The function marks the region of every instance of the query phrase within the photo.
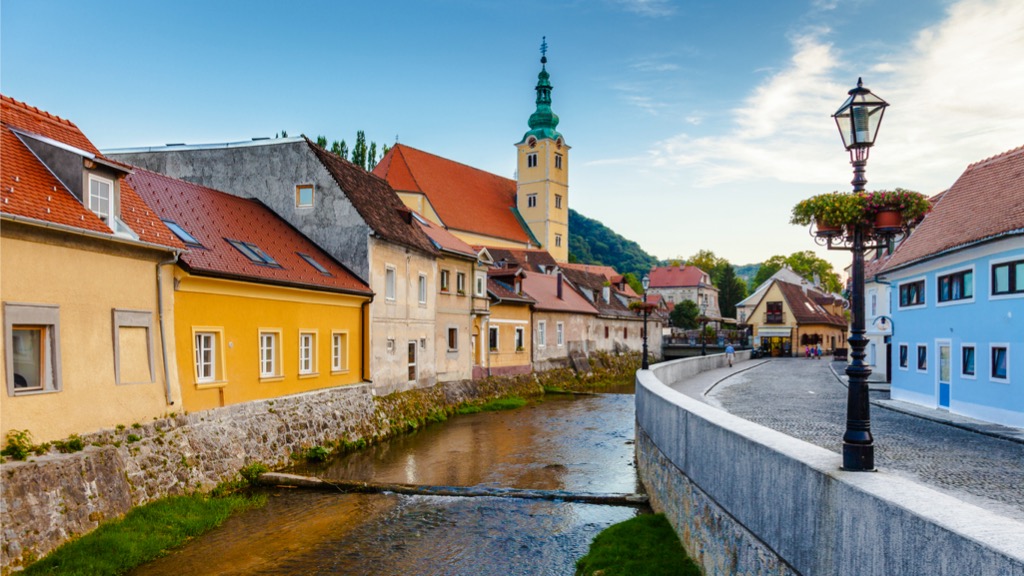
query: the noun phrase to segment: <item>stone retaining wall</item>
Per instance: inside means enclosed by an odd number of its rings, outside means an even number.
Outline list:
[[[637,457],[639,473],[656,511],[665,513],[692,558],[710,575],[868,575],[891,576],[990,574],[1024,575],[1024,523],[970,504],[892,473],[841,472],[841,455],[736,417],[677,392],[664,385],[717,366],[717,356],[671,361],[637,373]]]
[[[460,404],[509,396],[535,397],[543,393],[541,382],[553,378],[546,374],[445,383],[377,398],[368,384],[331,389],[170,417],[147,423],[127,424],[123,429],[102,431],[84,436],[86,450],[69,454],[54,453],[35,457],[26,462],[8,461],[1,466],[0,521],[2,540],[0,571],[5,572],[43,556],[71,538],[91,531],[105,520],[121,516],[135,506],[170,495],[205,492],[223,482],[237,479],[240,468],[258,461],[276,469],[290,464],[290,456],[314,445],[330,446],[361,440],[372,442],[416,428],[441,413],[450,414]],[[618,371],[628,380],[638,361],[635,357],[607,358],[602,364],[606,371]],[[570,387],[588,379],[568,373]]]

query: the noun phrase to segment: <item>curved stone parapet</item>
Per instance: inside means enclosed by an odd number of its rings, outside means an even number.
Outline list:
[[[636,373],[637,468],[655,510],[666,514],[691,557],[710,575],[866,575],[893,576],[991,574],[1024,574],[1024,524],[910,480],[885,472],[848,472],[840,470],[841,455],[737,417],[679,393],[667,386],[724,363],[718,355],[667,362]]]

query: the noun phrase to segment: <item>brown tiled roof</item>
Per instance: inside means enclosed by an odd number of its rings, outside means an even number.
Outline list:
[[[782,281],[775,280],[788,304],[798,324],[825,324],[845,327],[847,323],[844,318],[827,312],[818,301],[831,301],[834,297],[809,289],[805,292],[801,286]]]
[[[112,229],[74,196],[15,134],[12,128],[27,134],[34,134],[72,147],[99,160],[122,166],[124,164],[103,157],[91,142],[73,123],[6,96],[0,95],[0,198],[0,212],[7,214],[73,227],[114,237]],[[180,249],[185,247],[166,227],[151,209],[122,177],[120,181],[120,219],[139,236],[140,241]]]
[[[447,229],[460,230],[524,243],[531,242],[531,237],[515,214],[517,182],[512,180],[401,144],[396,144],[374,169],[374,173],[386,179],[395,190],[425,194]]]
[[[593,301],[587,300],[597,309],[600,314],[605,316],[632,317],[636,316],[618,297],[613,295],[606,304],[602,295],[606,277],[600,273],[591,272],[574,267],[563,268],[564,276],[581,291],[585,291],[593,296]],[[649,302],[656,302],[650,298]]]
[[[181,258],[182,267],[193,273],[340,292],[370,295],[369,287],[327,253],[257,200],[242,198],[136,167],[128,179],[139,193],[151,204],[163,219],[175,222],[198,241],[202,247],[191,247]],[[228,239],[254,244],[271,257],[279,266],[258,265],[229,243]],[[324,275],[299,254],[310,256],[329,273]]]
[[[885,266],[885,270],[892,270],[946,252],[1010,234],[1024,234],[1024,145],[996,156],[970,165],[950,189],[935,202],[932,210],[897,249]]]
[[[558,295],[558,288],[560,280],[557,275],[549,275],[536,272],[527,272],[523,279],[523,291],[536,300],[535,309],[544,311],[592,314],[598,314],[597,309],[562,279],[562,294],[560,299]]]
[[[652,268],[649,274],[650,286],[654,288],[686,287],[697,286],[703,282],[707,273],[694,266],[666,266]],[[706,284],[710,284],[710,279],[708,279]]]
[[[473,259],[475,259],[478,251],[440,226],[426,220],[417,218],[417,222],[420,227],[429,238],[437,249],[446,252]]]
[[[542,249],[520,249],[498,248],[488,247],[487,249],[496,265],[504,260],[506,267],[513,268],[521,267],[527,271],[538,272],[543,272],[559,266],[551,254]]]
[[[436,251],[427,236],[414,221],[409,210],[401,201],[390,185],[384,180],[321,148],[307,138],[307,144],[342,189],[360,215],[380,238],[435,255]]]
[[[502,279],[489,276],[487,281],[488,291],[491,295],[501,301],[528,304],[533,304],[536,300],[525,294],[517,294],[514,290],[513,286],[503,281]]]
[[[574,263],[560,263],[561,269],[573,269],[601,275],[615,286],[624,280],[624,276],[619,274],[612,266]],[[624,283],[622,290],[616,290],[630,298],[638,298],[639,296],[628,283]]]

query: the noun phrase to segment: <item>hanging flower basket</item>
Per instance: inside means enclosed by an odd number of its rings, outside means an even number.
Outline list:
[[[815,234],[820,237],[828,237],[843,235],[843,227],[840,225],[834,225],[829,223],[819,222],[815,222]]]
[[[931,209],[931,202],[925,195],[900,188],[892,190],[884,190],[867,193],[864,199],[865,210],[876,220],[876,228],[884,227],[877,222],[878,216],[886,212],[896,212],[902,220],[896,227],[901,227],[903,223],[914,225]]]
[[[874,227],[876,231],[883,232],[897,232],[902,229],[903,219],[902,214],[896,210],[884,210],[878,212],[875,216]]]
[[[841,232],[844,226],[858,226],[865,223],[864,197],[860,194],[833,192],[817,195],[803,200],[793,207],[790,223],[800,225],[807,225],[814,223],[819,235],[830,235]]]

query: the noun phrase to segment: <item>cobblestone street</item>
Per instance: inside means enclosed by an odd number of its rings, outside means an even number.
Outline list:
[[[1005,515],[1024,520],[1024,444],[988,436],[871,404],[871,422],[875,445],[875,463],[879,470],[899,474],[950,493],[963,500]],[[831,371],[827,360],[776,359],[721,380],[703,400],[744,418],[833,451],[840,454],[845,424],[847,389]],[[888,398],[888,392],[871,392],[872,401]],[[677,388],[695,397],[697,390]]]

